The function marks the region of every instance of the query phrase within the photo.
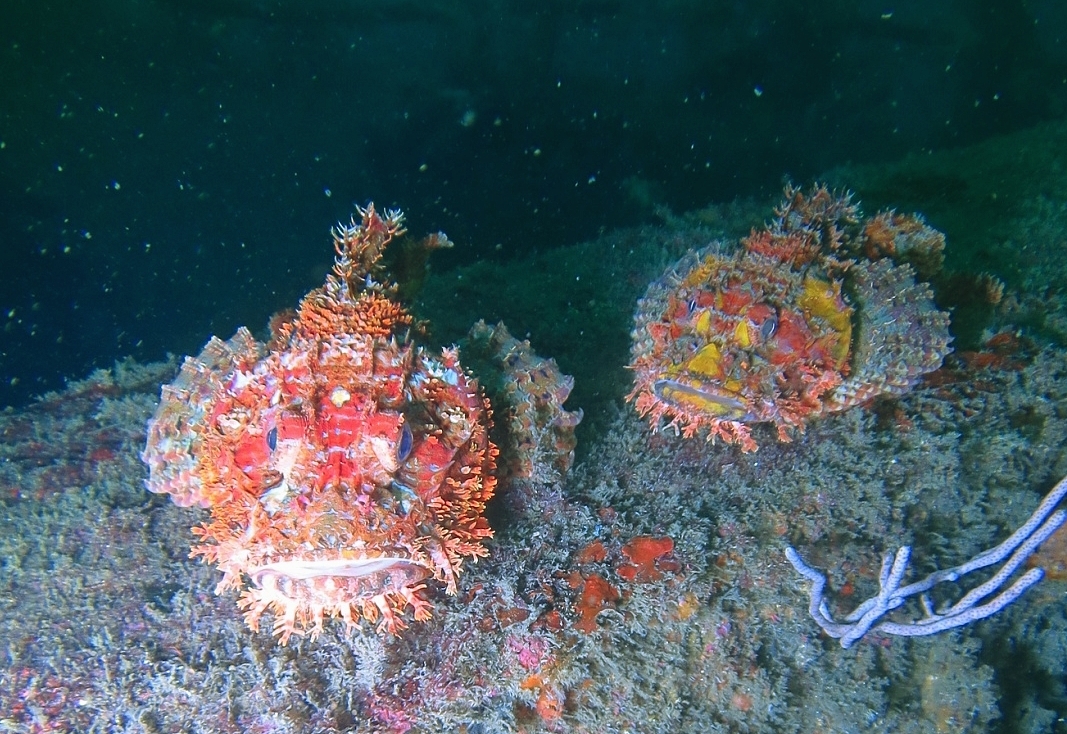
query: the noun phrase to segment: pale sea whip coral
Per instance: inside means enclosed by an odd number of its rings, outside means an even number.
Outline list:
[[[1067,494],[1067,476],[1048,493],[1028,520],[1005,541],[958,566],[933,572],[922,580],[901,587],[910,556],[910,546],[903,546],[894,554],[886,554],[881,569],[878,594],[865,602],[839,622],[831,616],[824,594],[827,579],[824,574],[806,564],[794,548],[787,547],[786,556],[795,569],[811,582],[809,612],[818,625],[830,636],[840,639],[842,647],[847,648],[871,631],[897,636],[925,636],[968,624],[995,614],[1021,596],[1024,592],[1043,578],[1044,572],[1041,568],[1032,568],[1003,590],[1005,584],[1046,539],[1064,524],[1067,514],[1064,510],[1052,511]],[[966,593],[959,601],[936,611],[927,592],[939,583],[957,581],[973,571],[1003,562],[1005,564],[988,580]],[[912,622],[880,621],[887,613],[918,594],[926,616]],[[986,603],[979,603],[994,592],[998,594]]]

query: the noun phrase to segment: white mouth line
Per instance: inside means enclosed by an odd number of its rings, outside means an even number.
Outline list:
[[[283,576],[300,580],[327,576],[356,578],[366,576],[398,566],[422,566],[406,558],[386,556],[362,559],[293,560],[270,563],[258,567],[248,572],[254,583],[259,585],[264,575]]]

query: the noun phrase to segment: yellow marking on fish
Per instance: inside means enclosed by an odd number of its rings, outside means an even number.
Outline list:
[[[830,350],[835,363],[841,365],[847,360],[851,344],[852,310],[841,298],[840,283],[825,281],[809,274],[805,276],[802,287],[803,291],[798,299],[798,303],[808,318],[814,317],[822,320],[837,335]]]
[[[735,329],[734,336],[736,343],[742,348],[747,349],[751,347],[753,343],[750,326],[746,318],[740,321]]]
[[[703,310],[697,318],[694,327],[696,333],[700,336],[707,338],[712,335],[711,324],[711,310]]]
[[[662,380],[657,382],[654,389],[656,394],[659,398],[682,408],[690,409],[724,419],[733,420],[742,420],[747,414],[744,404],[728,395],[722,394],[673,380]]]
[[[684,370],[706,377],[717,379],[723,377],[722,362],[722,352],[715,343],[709,343],[700,349],[684,366]]]

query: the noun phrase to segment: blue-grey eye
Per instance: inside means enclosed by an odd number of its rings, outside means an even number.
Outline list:
[[[762,341],[766,342],[768,340],[777,332],[778,324],[777,316],[773,315],[766,319],[760,327],[760,334]]]
[[[397,457],[399,462],[403,462],[410,454],[413,442],[413,437],[410,429],[406,423],[402,427],[401,435],[399,439],[397,450]]]
[[[268,447],[272,452],[276,450],[277,446],[278,431],[277,427],[272,427],[268,432],[266,438]]]
[[[418,498],[417,494],[411,488],[404,484],[396,481],[391,482],[391,488],[393,496],[397,501],[398,506],[405,516],[407,515]]]

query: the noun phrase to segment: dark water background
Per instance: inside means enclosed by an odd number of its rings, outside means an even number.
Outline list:
[[[241,323],[256,328],[319,283],[331,260],[327,228],[367,200],[405,209],[412,232],[444,229],[458,245],[435,262],[438,270],[484,258],[507,258],[591,239],[599,230],[648,221],[655,203],[677,211],[741,196],[773,196],[786,176],[803,182],[837,164],[895,160],[907,154],[965,145],[1063,115],[1067,104],[1067,6],[1060,0],[834,2],[677,0],[542,2],[495,0],[309,0],[301,2],[230,0],[63,2],[5,0],[0,12],[0,405],[14,404],[128,354],[143,360],[196,351],[211,333],[228,336]]]

